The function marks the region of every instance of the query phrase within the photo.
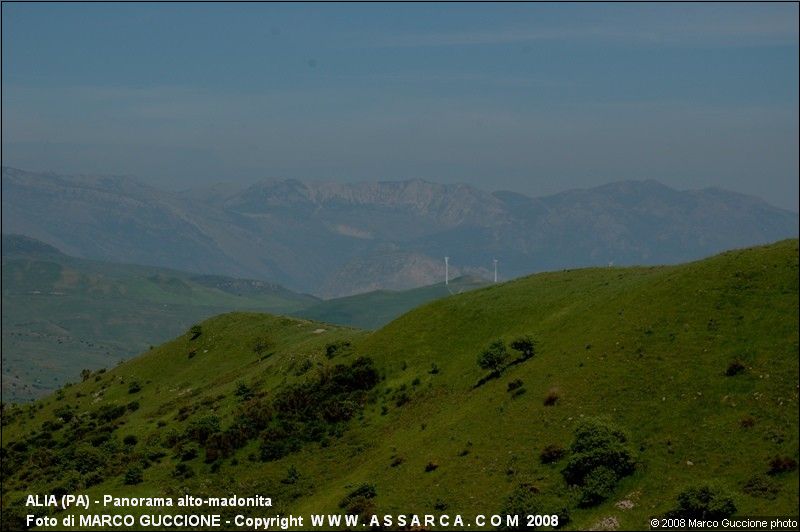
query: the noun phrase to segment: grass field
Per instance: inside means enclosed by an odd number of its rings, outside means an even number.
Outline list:
[[[425,302],[485,286],[486,280],[469,277],[453,279],[447,287],[443,283],[404,291],[381,290],[355,296],[324,301],[265,282],[207,275],[203,276],[159,268],[85,260],[67,256],[38,241],[14,235],[4,235],[3,280],[3,345],[4,368],[3,391],[6,401],[25,401],[47,394],[67,382],[75,382],[82,368],[97,369],[114,365],[175,336],[196,322],[224,312],[249,310],[287,314],[342,325],[373,330]]]
[[[197,321],[231,310],[256,310],[269,312],[288,313],[317,302],[313,297],[294,293],[275,285],[261,282],[209,276],[201,276],[166,269],[77,259],[60,253],[53,248],[24,237],[3,235],[2,347],[4,363],[3,394],[6,401],[28,400],[51,392],[66,382],[75,381],[83,368],[94,369],[112,366],[173,337]]]
[[[441,283],[402,291],[380,290],[352,296],[322,301],[294,313],[296,316],[314,320],[372,330],[381,327],[407,311],[434,300],[462,293],[489,285],[489,281],[477,277],[463,276],[452,280],[447,284]]]
[[[374,332],[261,314],[234,313],[218,316],[143,355],[31,404],[6,407],[4,414],[5,520],[15,522],[25,494],[79,491],[93,495],[269,495],[275,500],[274,514],[361,511],[371,513],[493,514],[509,507],[511,494],[525,492],[527,508],[569,516],[564,529],[598,528],[642,529],[651,517],[675,510],[679,492],[709,482],[735,504],[735,515],[797,515],[798,490],[798,241],[790,240],[763,247],[732,251],[699,262],[669,267],[584,269],[540,274],[441,299],[411,311]],[[624,446],[636,466],[609,486],[600,502],[580,504],[586,485],[569,485],[563,472],[579,454],[573,436],[580,423],[598,418],[628,434]],[[536,340],[535,356],[507,365],[495,379],[475,361],[492,341],[510,342],[523,334]],[[541,453],[549,445],[566,452],[552,463],[542,463]],[[368,356],[381,380],[373,382],[357,361]],[[344,499],[363,483],[371,485],[368,495],[354,498]],[[331,382],[349,383],[340,389],[326,385]]]

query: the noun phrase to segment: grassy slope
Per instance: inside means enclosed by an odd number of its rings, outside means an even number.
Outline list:
[[[194,322],[231,310],[254,310],[283,313],[293,311],[313,303],[317,300],[272,285],[240,295],[215,286],[218,279],[158,268],[77,259],[57,253],[15,255],[3,258],[3,318],[4,396],[6,400],[25,400],[53,390],[68,380],[75,380],[81,368],[95,369],[111,365],[175,336]]]
[[[357,295],[323,301],[295,313],[295,315],[314,320],[351,326],[366,329],[376,329],[386,324],[406,312],[421,305],[437,299],[487,286],[489,281],[478,278],[465,276],[454,279],[446,286],[442,283],[401,291],[379,290]]]
[[[794,514],[798,498],[798,471],[775,477],[781,489],[773,501],[744,494],[742,484],[754,474],[766,472],[768,459],[778,454],[798,458],[798,243],[792,240],[761,248],[729,252],[704,261],[674,267],[589,269],[542,274],[437,301],[407,314],[373,334],[332,328],[316,335],[318,324],[266,316],[234,314],[214,318],[203,324],[202,353],[188,361],[189,337],[183,336],[94,380],[68,388],[62,401],[51,395],[5,427],[5,444],[30,435],[64,403],[75,403],[84,412],[103,404],[128,401],[127,383],[134,379],[144,383],[139,410],[125,416],[117,435],[140,434],[138,449],[164,434],[155,424],[160,418],[179,431],[186,422],[174,421],[179,407],[199,404],[200,398],[226,395],[194,415],[213,410],[223,418],[234,409],[233,383],[241,377],[267,391],[293,378],[292,358],[309,356],[323,364],[322,346],[332,338],[351,337],[358,353],[372,356],[387,377],[380,385],[383,398],[367,406],[364,416],[328,448],[313,444],[274,463],[250,462],[246,457],[257,449],[255,442],[237,453],[238,465],[226,460],[215,475],[200,457],[190,462],[199,475],[182,483],[169,476],[176,462],[171,455],[145,471],[143,484],[130,488],[117,476],[86,491],[124,495],[175,493],[182,484],[193,493],[270,494],[281,512],[338,511],[337,502],[359,482],[376,484],[378,512],[433,512],[436,501],[445,502],[449,513],[494,513],[517,482],[531,482],[546,494],[563,490],[560,465],[540,465],[537,454],[550,442],[568,446],[575,425],[582,417],[605,416],[629,432],[639,463],[636,474],[623,480],[612,498],[594,509],[574,510],[572,528],[585,528],[605,516],[616,516],[622,529],[640,529],[648,517],[672,508],[676,494],[688,484],[716,478],[734,493],[740,516]],[[482,347],[495,338],[509,339],[521,333],[534,334],[541,344],[537,356],[478,388],[472,387],[484,374],[474,362]],[[249,347],[263,333],[276,340],[276,355],[257,363]],[[47,492],[53,483],[30,485],[12,476],[8,502],[26,492]],[[403,383],[413,390],[412,401],[398,408],[389,396]],[[527,393],[513,400],[505,387],[512,379],[522,379]],[[729,362],[742,359],[748,370],[734,377],[723,376]],[[280,483],[290,465],[298,467],[301,481],[290,486]],[[555,387],[561,399],[556,406],[543,406],[543,396]],[[623,497],[637,504],[627,512],[613,506]],[[741,419],[753,417],[755,426],[742,429]],[[390,467],[393,455],[405,458],[399,467]],[[440,467],[426,474],[425,465],[433,460]],[[436,375],[427,372],[432,362],[442,370]]]

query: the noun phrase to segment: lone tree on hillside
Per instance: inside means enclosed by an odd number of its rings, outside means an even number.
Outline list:
[[[487,370],[491,370],[493,374],[499,374],[504,367],[509,355],[505,343],[499,339],[492,342],[479,356],[477,362],[480,367]]]
[[[510,345],[511,348],[521,353],[523,359],[531,359],[536,353],[536,342],[531,335],[524,335],[513,340]]]

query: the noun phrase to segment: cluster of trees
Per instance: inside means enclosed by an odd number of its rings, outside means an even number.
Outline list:
[[[88,413],[68,404],[55,408],[53,417],[44,421],[40,428],[31,430],[25,438],[10,443],[1,449],[2,474],[9,487],[39,485],[54,494],[75,492],[114,478],[127,485],[143,482],[149,467],[172,454],[177,463],[172,476],[183,480],[195,474],[189,462],[205,453],[204,461],[218,467],[221,460],[254,439],[260,440],[262,460],[273,460],[298,450],[309,441],[320,441],[343,434],[349,420],[361,413],[380,377],[371,358],[361,357],[350,362],[326,366],[301,382],[276,390],[270,401],[244,384],[236,389],[240,404],[230,426],[224,428],[219,417],[208,413],[192,416],[200,407],[215,402],[211,398],[181,409],[175,419],[175,424],[187,419],[183,428],[171,427],[164,420],[158,423],[159,430],[145,437],[122,433],[127,414],[139,409],[139,402],[102,404]],[[22,409],[3,406],[3,421],[21,413]],[[136,393],[141,389],[137,383],[130,383],[129,393]],[[15,519],[3,521],[19,524]]]
[[[374,484],[368,484],[364,483],[357,487],[342,499],[339,503],[339,507],[343,509],[348,514],[357,514],[366,521],[369,515],[373,514],[375,509],[374,500],[377,496],[376,488]]]
[[[576,427],[573,441],[567,450],[556,444],[547,445],[542,451],[540,457],[543,464],[554,464],[566,459],[566,463],[561,471],[565,484],[548,493],[543,493],[535,486],[523,483],[518,485],[507,497],[501,513],[520,516],[520,522],[524,522],[524,516],[530,514],[559,515],[559,528],[570,521],[570,507],[591,507],[603,502],[613,495],[620,480],[634,472],[636,465],[635,457],[624,431],[605,421],[597,419],[587,419]],[[707,519],[721,519],[733,515],[737,510],[734,499],[724,487],[713,483],[703,483],[685,488],[678,494],[675,507],[663,515],[667,517]],[[771,494],[775,489],[761,480],[751,482],[753,491],[760,493],[766,490]]]
[[[566,458],[567,462],[561,471],[565,483],[550,492],[541,492],[536,486],[525,483],[519,484],[508,496],[500,513],[519,516],[519,523],[526,523],[525,515],[558,515],[558,529],[570,522],[571,508],[594,506],[612,495],[620,479],[633,473],[635,466],[633,454],[627,443],[627,438],[623,431],[601,420],[587,419],[576,427],[573,441],[568,450],[554,444],[546,446],[540,456],[542,463],[557,463]]]
[[[125,483],[132,484],[140,482],[143,471],[165,455],[143,446],[137,448],[138,438],[132,435],[120,436],[119,429],[124,415],[139,408],[136,401],[126,404],[105,404],[91,412],[82,412],[67,404],[60,406],[53,411],[54,417],[43,422],[40,428],[31,430],[25,438],[13,442],[2,449],[2,475],[9,487],[15,484],[47,486],[48,492],[56,495],[78,491],[97,484],[109,478],[122,476]]]
[[[700,519],[707,520],[716,520],[729,517],[735,513],[737,508],[733,499],[724,488],[711,484],[702,484],[684,489],[678,496],[676,508],[667,513],[667,517]]]
[[[581,490],[580,506],[592,506],[603,501],[613,493],[619,480],[633,473],[635,466],[633,455],[627,443],[628,439],[624,432],[609,424],[596,420],[589,420],[583,422],[576,428],[567,463],[561,472],[568,485],[579,486]]]
[[[499,376],[505,368],[509,366],[511,355],[505,342],[501,339],[497,339],[490,343],[488,347],[482,351],[477,360],[478,365],[483,369],[491,371],[493,376]],[[532,336],[528,335],[524,335],[515,339],[509,344],[511,349],[517,351],[520,355],[513,363],[518,363],[532,358],[536,353],[536,342]]]
[[[227,457],[256,437],[261,439],[260,456],[263,461],[276,460],[298,450],[306,443],[340,435],[344,432],[346,423],[362,410],[368,399],[368,392],[381,380],[371,358],[361,356],[351,363],[324,367],[313,377],[278,391],[271,401],[255,396],[249,388],[241,382],[235,393],[243,399],[233,423],[223,431],[217,419],[203,418],[191,423],[177,443],[195,442],[205,449],[205,460],[208,464]]]

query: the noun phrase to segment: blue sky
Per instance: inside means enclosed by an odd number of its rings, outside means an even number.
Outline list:
[[[442,182],[466,182],[489,190],[508,189],[536,195],[625,179],[657,179],[676,188],[723,187],[760,196],[774,204],[797,211],[798,179],[798,6],[794,4],[334,4],[3,4],[3,164],[66,173],[130,174],[171,189],[227,180],[247,182],[268,177],[335,180],[424,179]]]

